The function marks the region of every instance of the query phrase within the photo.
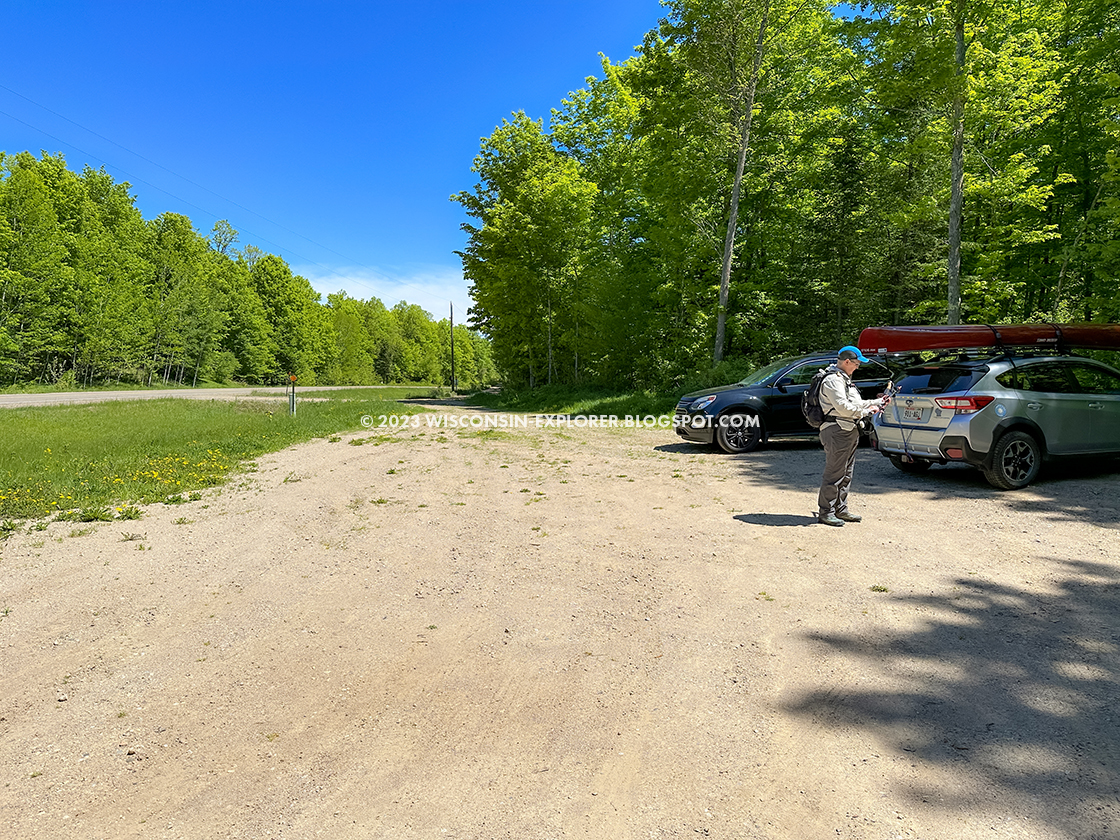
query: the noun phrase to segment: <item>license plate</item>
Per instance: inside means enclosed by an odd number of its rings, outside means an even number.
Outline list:
[[[902,414],[902,419],[905,421],[921,422],[923,412],[921,408],[904,408]]]

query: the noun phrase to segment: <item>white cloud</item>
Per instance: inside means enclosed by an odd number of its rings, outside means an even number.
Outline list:
[[[396,271],[365,268],[327,267],[321,265],[305,266],[292,265],[293,273],[305,277],[325,301],[328,294],[344,291],[349,297],[364,300],[376,297],[389,309],[401,301],[418,305],[425,310],[437,321],[447,319],[450,313],[450,306],[454,305],[454,319],[456,324],[464,324],[467,320],[467,309],[471,304],[467,283],[460,268],[447,266],[425,266]]]

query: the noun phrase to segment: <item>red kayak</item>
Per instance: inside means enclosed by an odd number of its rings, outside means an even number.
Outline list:
[[[862,353],[871,354],[993,347],[1052,347],[1058,350],[1069,347],[1120,350],[1120,324],[1027,324],[1023,325],[989,325],[869,327],[863,330],[857,342]]]

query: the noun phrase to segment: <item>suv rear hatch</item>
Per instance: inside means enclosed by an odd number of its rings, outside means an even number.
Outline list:
[[[940,460],[944,458],[940,448],[946,430],[955,416],[976,413],[991,401],[991,397],[967,395],[969,391],[990,370],[984,363],[950,363],[917,366],[908,369],[898,383],[896,394],[877,419],[876,426],[879,451]]]

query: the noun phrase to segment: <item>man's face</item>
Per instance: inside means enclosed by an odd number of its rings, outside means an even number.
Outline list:
[[[838,362],[838,367],[850,377],[852,376],[859,367],[860,363],[858,359],[843,359]]]

